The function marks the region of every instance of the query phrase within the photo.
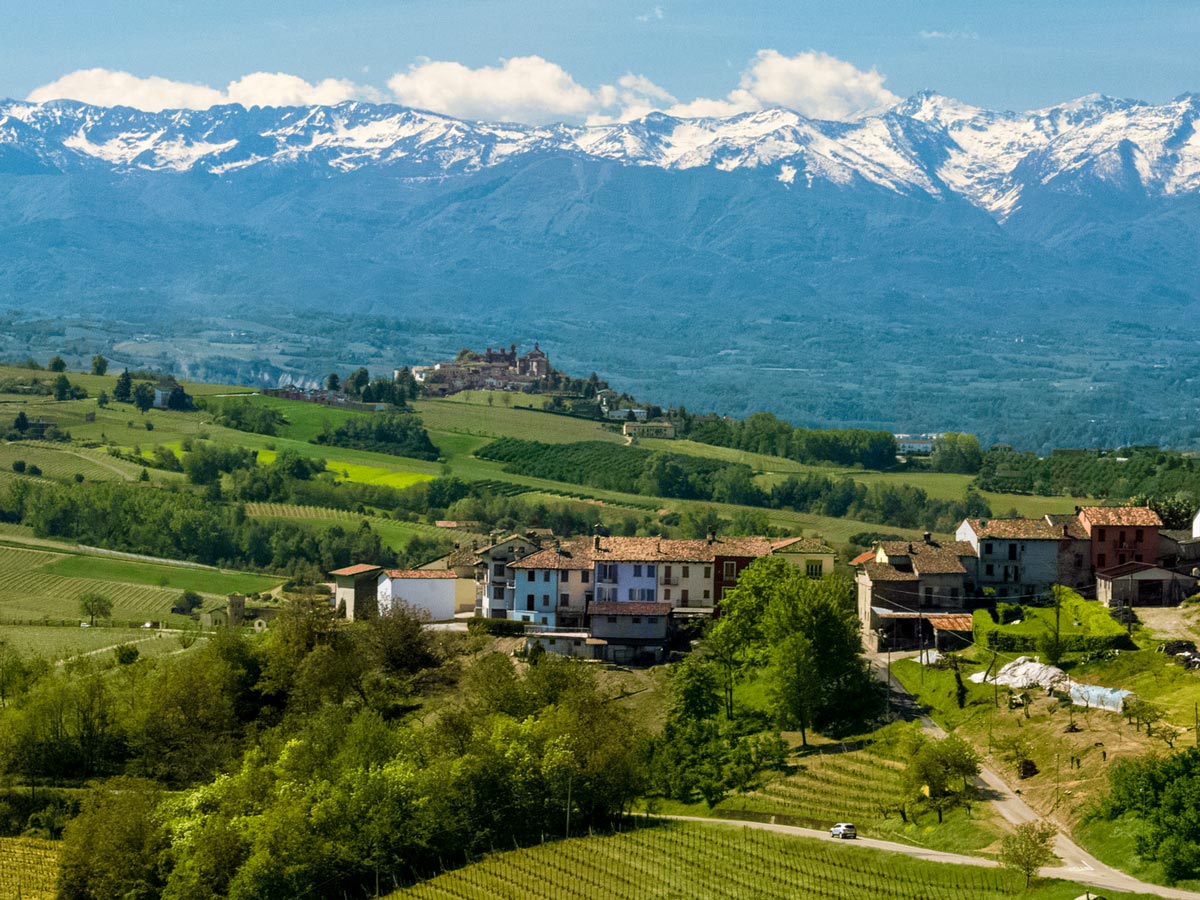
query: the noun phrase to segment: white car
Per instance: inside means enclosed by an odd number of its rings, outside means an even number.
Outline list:
[[[843,839],[852,839],[856,838],[856,829],[854,825],[850,823],[836,823],[830,830],[831,837]]]

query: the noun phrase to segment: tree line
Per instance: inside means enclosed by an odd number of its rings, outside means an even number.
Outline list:
[[[59,667],[22,659],[27,674],[0,707],[0,771],[24,786],[45,785],[93,779],[78,814],[65,825],[59,889],[63,898],[262,898],[359,895],[390,889],[498,849],[611,826],[641,792],[648,737],[621,705],[612,702],[591,668],[549,655],[519,669],[509,656],[483,652],[472,637],[426,631],[419,615],[404,607],[368,623],[336,622],[325,600],[297,598],[263,637],[221,631],[181,656]],[[35,812],[43,822],[53,808]]]
[[[682,407],[675,415],[681,437],[708,444],[791,459],[804,463],[829,463],[873,469],[887,469],[896,465],[897,446],[894,436],[890,432],[861,429],[812,429],[798,428],[768,412],[755,413],[741,421],[711,414],[700,416],[689,414]]]
[[[773,509],[789,509],[832,517],[850,517],[869,522],[934,531],[952,531],[966,517],[991,517],[991,507],[979,493],[968,489],[961,500],[932,499],[924,489],[905,484],[877,483],[867,486],[847,476],[816,474],[793,476],[767,490],[758,485],[749,466],[681,454],[659,452],[599,442],[587,442],[561,445],[507,438],[492,442],[475,452],[479,457],[506,462],[505,471],[649,496],[694,499]]]

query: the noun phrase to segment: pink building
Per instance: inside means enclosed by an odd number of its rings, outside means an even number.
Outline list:
[[[1087,532],[1091,542],[1091,564],[1098,571],[1134,562],[1154,564],[1158,554],[1158,533],[1163,524],[1158,514],[1148,507],[1082,507],[1078,513],[1079,521]]]

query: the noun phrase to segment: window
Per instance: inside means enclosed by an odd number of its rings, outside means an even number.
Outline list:
[[[806,560],[806,576],[810,578],[821,578],[823,569],[822,561],[818,559],[819,560]]]
[[[689,577],[689,566],[682,566],[682,577],[687,578]],[[669,576],[669,566],[667,573]]]
[[[1018,557],[1018,549],[1017,544],[1011,542],[1008,546],[1008,560],[1016,560]]]
[[[725,561],[723,564],[723,578],[726,580],[736,579],[737,575],[737,565],[735,561]]]
[[[505,565],[498,563],[493,566],[493,576],[503,577],[505,574]]]
[[[989,555],[993,553],[993,546],[990,542],[984,544],[984,553]]]
[[[985,565],[985,574],[988,576],[994,576],[994,565],[990,563]]]
[[[1135,553],[1134,558],[1135,562],[1143,562],[1143,553]]]
[[[649,577],[654,577],[656,573],[656,566],[653,564],[648,564],[646,567],[646,575]]]
[[[689,592],[686,588],[681,591],[681,603],[683,606],[687,606],[689,601]]]
[[[615,564],[599,564],[597,576],[598,580],[608,582],[615,582],[617,579],[617,568]]]
[[[542,603],[543,607],[548,607],[550,603],[550,595],[544,594],[542,599]]]
[[[527,570],[527,580],[530,582],[534,582],[536,579],[536,573],[532,570]]]
[[[591,572],[587,570],[583,570],[581,573],[581,582],[585,584],[589,583],[590,581]]]
[[[527,610],[534,610],[535,606],[535,599],[533,594],[527,594]]]
[[[670,601],[671,597],[671,592],[669,587],[664,589],[664,601]]]
[[[703,577],[706,579],[710,579],[712,576],[712,566],[705,566],[704,568]]]
[[[641,617],[632,617],[631,621],[633,625],[634,624],[640,624],[643,622],[642,621]]]
[[[550,582],[550,570],[543,570],[543,582]]]
[[[703,599],[707,600],[711,599],[711,593],[709,589],[705,589],[703,592]]]
[[[550,638],[548,642],[550,646],[554,646],[556,643],[556,639],[554,638]],[[544,621],[543,619],[543,623],[544,625]]]
[[[1083,565],[1083,558],[1082,554],[1078,553],[1075,556],[1075,560],[1074,564],[1076,568],[1081,568]]]
[[[1118,565],[1123,565],[1126,563],[1127,559],[1125,554],[1119,554],[1118,561]]]
[[[569,570],[560,570],[559,574],[559,578],[560,582],[565,584],[569,582]]]
[[[633,564],[633,577],[642,577],[642,564]]]
[[[547,617],[544,616],[540,618],[540,624],[545,625],[548,623]]]
[[[617,617],[615,616],[608,616],[606,621],[610,624],[615,624],[617,621]]]
[[[1097,529],[1097,539],[1102,542],[1106,540],[1106,529],[1101,527]]]
[[[931,605],[933,601],[933,587],[926,587],[922,590],[924,595],[923,599],[924,605]]]
[[[672,566],[668,565],[664,567],[664,579],[669,580],[671,576],[672,572]]]
[[[960,593],[959,588],[955,587],[950,589],[950,595],[951,599],[956,600],[960,599],[959,598]]]
[[[658,624],[658,617],[654,617],[648,617],[646,621],[649,624]]]
[[[559,606],[569,606],[569,595],[565,593],[561,593],[559,596]]]
[[[1123,546],[1127,544],[1126,533],[1124,530],[1120,530],[1118,537],[1119,545]]]
[[[1104,568],[1106,565],[1106,554],[1101,553],[1097,555],[1096,562],[1097,568]]]
[[[1135,541],[1139,544],[1143,542],[1144,538],[1144,530],[1140,528],[1135,530]]]

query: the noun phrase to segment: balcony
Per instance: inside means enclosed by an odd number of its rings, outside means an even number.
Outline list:
[[[662,575],[659,579],[659,585],[676,586],[680,583],[680,577],[675,575]]]

